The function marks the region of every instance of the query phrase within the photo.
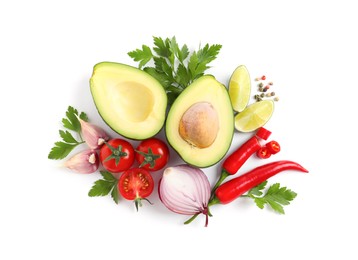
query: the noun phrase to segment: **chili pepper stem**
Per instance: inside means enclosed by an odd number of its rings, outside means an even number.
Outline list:
[[[215,190],[219,187],[222,183],[230,174],[226,171],[223,169],[221,173],[220,177],[214,187],[213,186],[211,197],[215,196],[214,195]]]
[[[220,201],[215,194],[214,194],[211,199],[210,199],[208,204],[208,208],[213,205],[222,203]]]

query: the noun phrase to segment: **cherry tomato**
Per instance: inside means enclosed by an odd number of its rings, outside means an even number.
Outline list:
[[[154,181],[150,173],[146,170],[142,168],[133,168],[124,172],[119,179],[118,184],[118,189],[120,193],[125,199],[130,200],[134,200],[136,208],[138,211],[138,206],[142,206],[141,201],[143,198],[149,202],[146,198],[153,192],[154,186]]]
[[[280,147],[279,143],[276,141],[272,141],[268,142],[265,146],[267,147],[271,154],[275,154],[279,152],[281,150]]]
[[[271,155],[271,153],[268,148],[269,147],[263,146],[256,152],[257,157],[258,157],[262,159],[266,159],[270,157]]]
[[[162,169],[168,162],[170,156],[168,146],[164,142],[157,138],[152,138],[145,140],[140,143],[136,150],[136,154],[135,158],[140,165],[140,167],[150,171],[156,171]]]
[[[99,154],[101,163],[105,169],[113,173],[118,173],[129,169],[133,165],[135,156],[135,152],[132,146],[128,141],[121,139],[112,139],[104,144],[101,148]]]

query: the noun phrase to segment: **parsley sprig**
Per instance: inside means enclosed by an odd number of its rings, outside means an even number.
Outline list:
[[[247,195],[243,195],[243,197],[253,198],[257,206],[261,209],[263,209],[265,204],[269,205],[273,210],[281,214],[285,214],[283,206],[289,205],[292,200],[298,195],[291,190],[284,187],[280,187],[280,183],[276,183],[270,186],[263,196],[263,191],[267,185],[267,181],[265,181],[260,184],[249,191]]]
[[[141,49],[137,49],[128,53],[128,54],[134,61],[139,62],[139,68],[144,70],[158,80],[164,88],[168,97],[168,103],[171,104],[182,91],[196,79],[204,75],[205,71],[209,68],[208,64],[216,58],[222,46],[218,44],[209,45],[205,43],[204,47],[200,47],[197,51],[190,52],[186,44],[185,44],[180,47],[175,37],[163,39],[160,37],[153,37],[155,47],[151,51],[150,47],[143,45]],[[154,61],[154,67],[143,67],[150,61]]]
[[[103,178],[96,181],[90,190],[88,194],[88,196],[92,197],[101,196],[105,196],[111,193],[111,197],[117,205],[119,200],[118,183],[118,179],[115,178],[110,172],[106,171],[100,171],[101,174]]]
[[[48,159],[52,159],[57,160],[65,158],[74,148],[80,144],[84,143],[81,136],[81,125],[78,119],[78,117],[87,122],[89,117],[83,112],[79,113],[76,109],[71,106],[69,106],[66,112],[66,118],[62,118],[62,123],[64,128],[69,129],[67,130],[59,130],[59,134],[62,140],[55,143],[48,155]],[[72,131],[77,133],[80,139],[78,141],[68,130]]]

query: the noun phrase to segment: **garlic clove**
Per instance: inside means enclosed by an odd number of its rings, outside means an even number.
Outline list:
[[[97,149],[101,147],[104,143],[106,141],[110,138],[109,137],[104,130],[97,126],[93,124],[87,122],[79,118],[79,119],[81,126],[81,133],[85,141],[89,147],[89,148],[93,149]]]
[[[76,154],[64,163],[64,166],[76,172],[81,173],[92,173],[96,171],[98,169],[99,165],[99,161],[98,154],[93,150],[86,150]]]

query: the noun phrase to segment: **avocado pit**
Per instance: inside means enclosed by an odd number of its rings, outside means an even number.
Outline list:
[[[181,137],[187,142],[192,145],[199,148],[207,148],[213,144],[217,136],[219,129],[219,117],[217,112],[211,104],[207,102],[198,102],[189,107],[185,112],[182,117],[179,124],[179,133]]]

